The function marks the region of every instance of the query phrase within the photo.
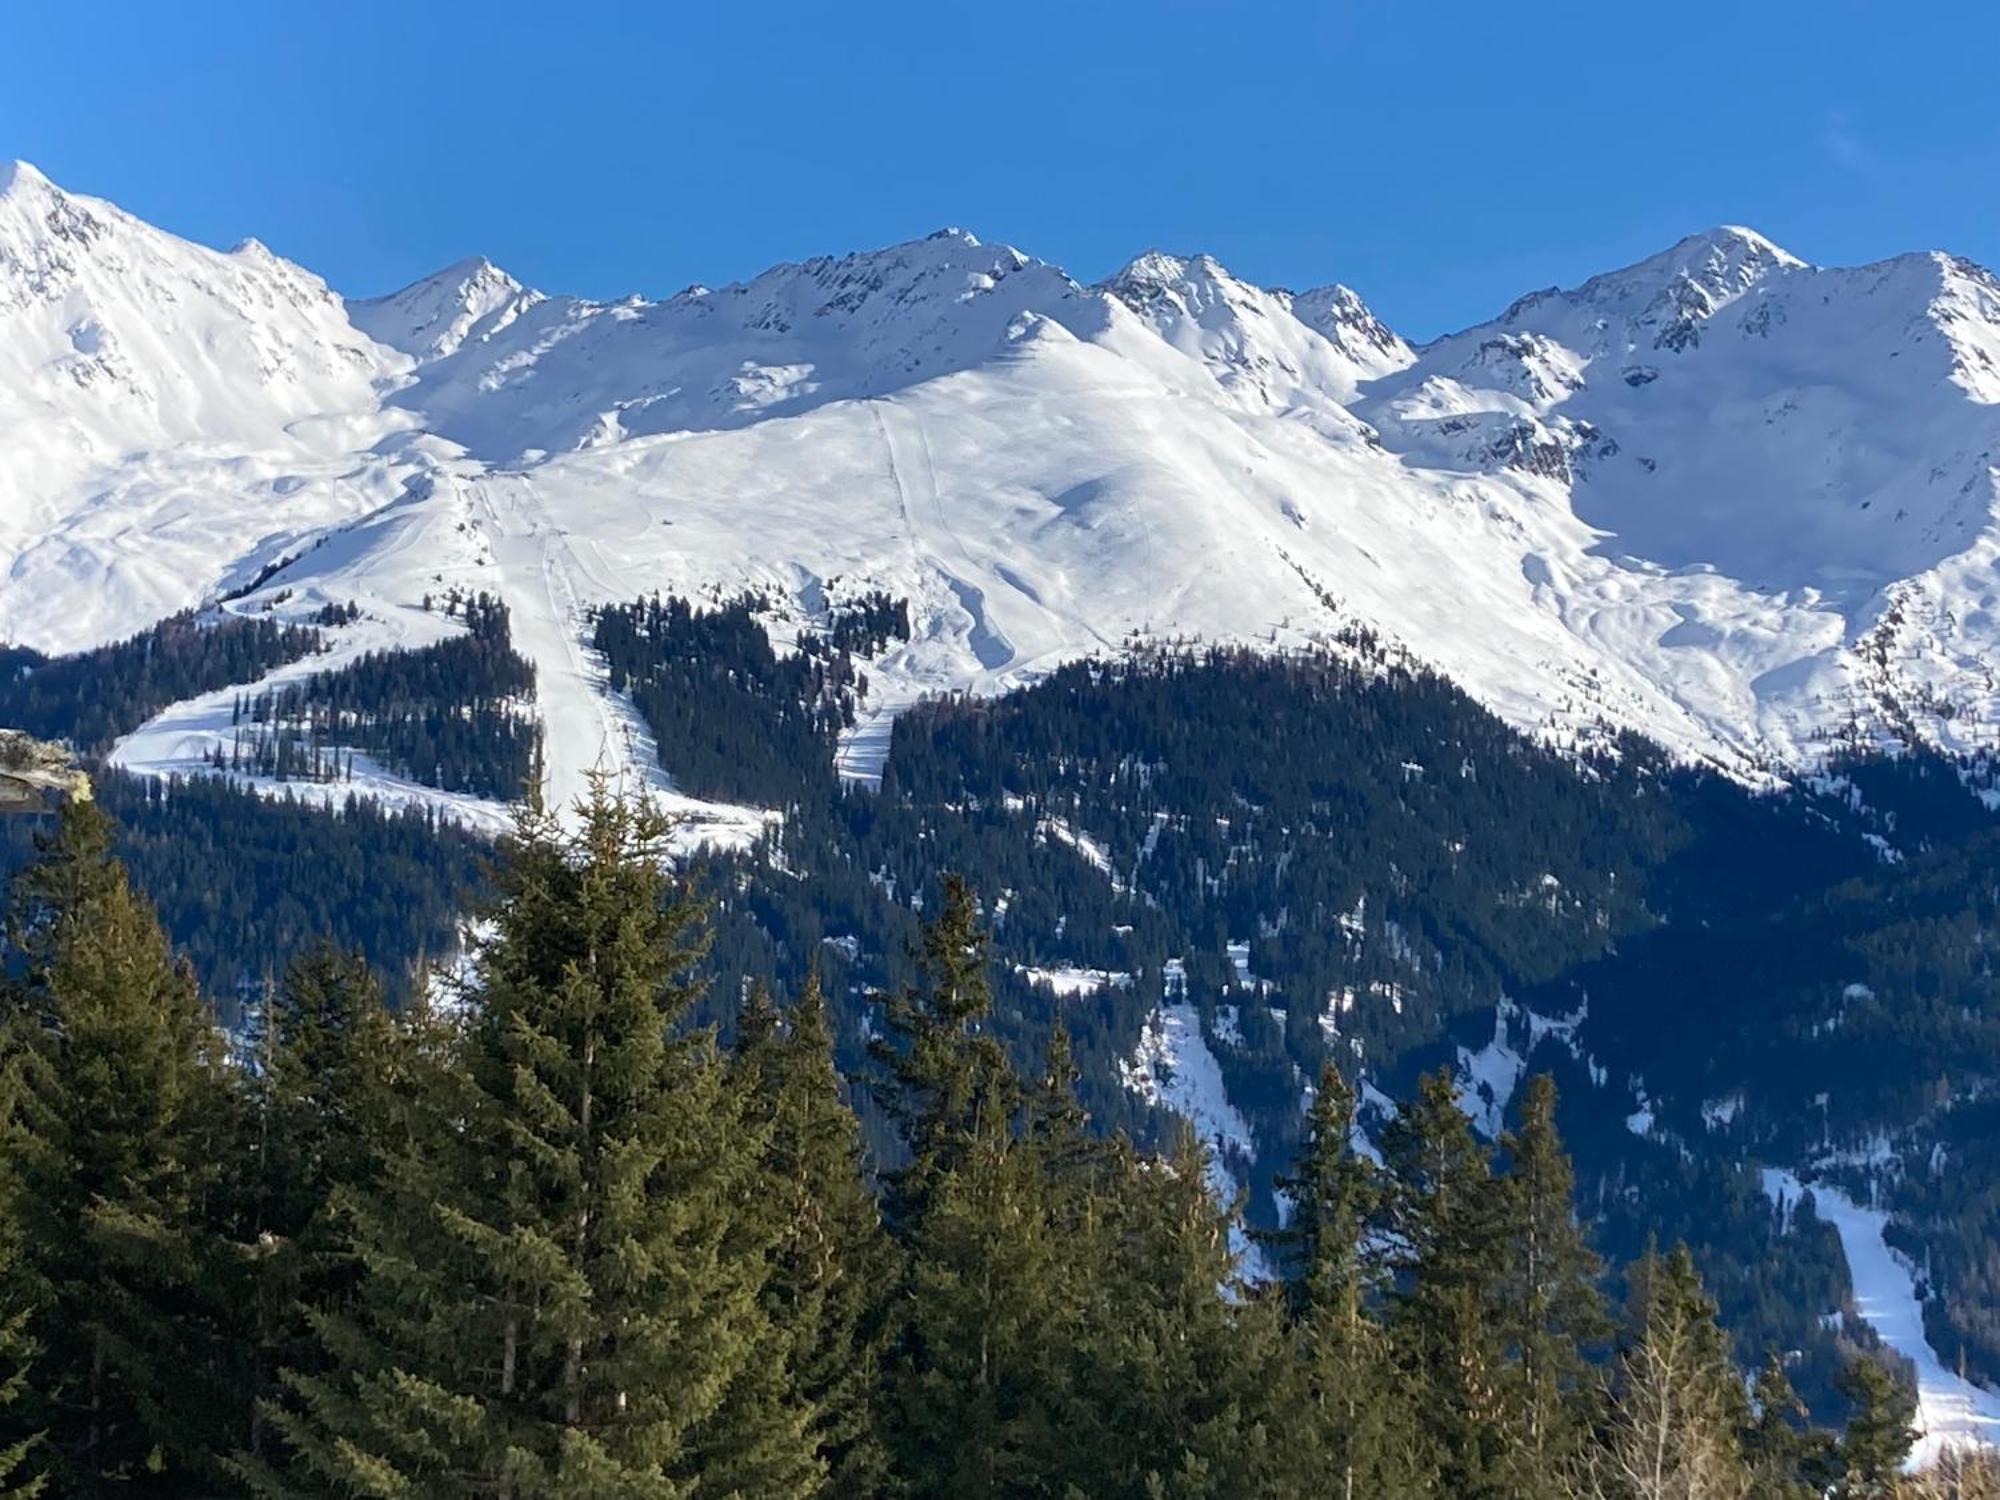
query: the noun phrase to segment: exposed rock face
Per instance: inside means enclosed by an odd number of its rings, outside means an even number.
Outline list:
[[[70,798],[87,800],[92,794],[89,777],[63,748],[40,741],[20,731],[0,728],[0,813],[40,812]]]

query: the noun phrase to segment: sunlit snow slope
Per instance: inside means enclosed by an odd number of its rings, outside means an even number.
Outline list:
[[[418,602],[450,585],[501,593],[538,671],[553,792],[567,798],[593,765],[647,776],[631,713],[605,697],[584,643],[591,606],[644,593],[769,590],[780,636],[846,593],[879,588],[911,600],[917,635],[869,670],[874,692],[841,763],[864,777],[878,765],[893,710],[930,689],[1000,690],[1072,657],[1170,636],[1296,645],[1366,624],[1435,664],[1515,724],[1569,738],[1626,726],[1739,771],[1808,761],[1851,733],[1990,743],[1997,727],[1995,466],[2000,464],[2000,285],[1983,269],[1937,254],[1840,271],[1810,267],[1747,230],[1716,229],[1574,290],[1531,294],[1489,324],[1413,349],[1340,285],[1295,294],[1243,284],[1210,258],[1145,254],[1099,286],[955,229],[889,249],[777,267],[738,285],[607,303],[540,294],[475,258],[383,299],[342,302],[307,272],[252,244],[225,255],[175,239],[17,165],[0,173],[0,635],[49,650],[82,647],[258,582],[225,608],[303,613],[331,600],[363,608],[342,649],[428,638],[443,625]],[[121,746],[121,759],[159,771],[197,763],[215,715],[184,705]]]

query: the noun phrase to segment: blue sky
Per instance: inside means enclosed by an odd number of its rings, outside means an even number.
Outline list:
[[[1291,286],[1346,280],[1398,329],[1423,337],[1491,315],[1521,290],[1577,280],[1718,222],[1748,222],[1806,258],[1834,264],[1939,246],[2000,265],[2000,129],[1990,4],[1836,1],[1808,4],[1218,4],[936,0],[923,4],[481,4],[190,2],[12,6],[0,20],[0,157],[25,156],[67,187],[106,196],[178,233],[225,245],[252,233],[354,295],[384,291],[475,251],[543,287],[605,296],[728,281],[781,259],[888,243],[953,222],[1096,278],[1144,248],[1211,251],[1247,279]]]

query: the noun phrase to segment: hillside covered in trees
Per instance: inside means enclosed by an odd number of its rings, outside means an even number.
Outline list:
[[[1615,1281],[1653,1245],[1687,1242],[1746,1370],[1776,1348],[1796,1389],[1830,1422],[1845,1415],[1841,1373],[1874,1339],[1852,1308],[1842,1246],[1829,1222],[1772,1203],[1759,1167],[1779,1166],[1888,1208],[1942,1363],[1990,1380],[2000,1371],[1987,1250],[2000,1217],[1982,1084],[2000,1068],[1993,1028],[1992,769],[1931,756],[1852,760],[1810,781],[1756,794],[1629,739],[1583,755],[1526,738],[1360,631],[1320,653],[1289,657],[1188,647],[1074,664],[999,700],[929,700],[901,715],[878,788],[840,781],[833,750],[868,695],[867,663],[900,644],[905,615],[886,597],[851,601],[776,648],[755,597],[705,607],[664,597],[601,613],[595,644],[652,732],[663,768],[684,791],[749,798],[783,812],[757,847],[685,857],[679,868],[711,915],[690,1022],[732,1038],[745,984],[794,995],[816,974],[842,1075],[870,1078],[889,996],[922,979],[913,961],[945,868],[965,875],[991,950],[984,1031],[1029,1078],[1059,1022],[1092,1130],[1162,1153],[1191,1119],[1219,1193],[1243,1196],[1246,1229],[1279,1231],[1318,1080],[1331,1063],[1355,1091],[1358,1131],[1375,1146],[1422,1078],[1446,1069],[1482,1143],[1495,1144],[1532,1072],[1556,1080],[1581,1214]],[[116,846],[226,1027],[242,1035],[264,991],[321,934],[364,957],[393,1002],[411,997],[458,948],[464,915],[483,901],[485,845],[448,823],[350,798],[338,813],[208,779],[150,784],[98,770]],[[496,730],[515,721],[504,616],[473,599],[474,629],[431,652],[367,660],[314,687],[334,736],[354,731],[364,706],[452,699]],[[211,629],[35,666],[16,683],[68,683],[75,722],[126,721],[185,652],[238,649]],[[871,1161],[899,1162],[904,1134],[888,1098],[864,1087],[848,1096]],[[519,740],[479,731],[455,773],[495,787],[518,771]],[[0,823],[11,862],[30,854],[25,824]],[[1279,1252],[1251,1241],[1245,1269],[1266,1274]]]
[[[869,1084],[896,1125],[893,1156],[865,1152],[815,976],[784,1003],[725,979],[730,1037],[694,1023],[706,914],[659,858],[664,824],[600,788],[574,833],[531,813],[502,850],[495,890],[463,986],[391,1010],[366,964],[330,945],[307,950],[235,1035],[225,1035],[115,856],[103,813],[74,803],[20,878],[0,1023],[0,1492],[72,1495],[661,1496],[1193,1496],[1714,1497],[1902,1494],[1910,1402],[1886,1367],[1864,1356],[1842,1374],[1850,1415],[1842,1437],[1810,1425],[1775,1355],[1748,1390],[1687,1249],[1649,1246],[1613,1288],[1578,1219],[1548,1078],[1524,1085],[1496,1144],[1475,1136],[1448,1072],[1425,1075],[1368,1152],[1355,1148],[1355,1095],[1333,1067],[1319,1073],[1299,1147],[1282,1177],[1284,1226],[1257,1236],[1276,1274],[1246,1280],[1241,1208],[1210,1192],[1214,1162],[1187,1130],[1157,1148],[1091,1128],[1065,1028],[1050,1028],[1023,1069],[993,1032],[992,945],[964,881],[945,877],[906,984],[882,995]]]

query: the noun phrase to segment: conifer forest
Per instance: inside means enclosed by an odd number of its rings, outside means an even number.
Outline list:
[[[368,963],[330,941],[306,946],[227,1033],[115,853],[110,819],[90,801],[70,803],[17,877],[6,1006],[1,1449],[8,1495],[729,1496],[1884,1496],[1904,1494],[1911,1402],[1889,1369],[1859,1355],[1840,1374],[1847,1416],[1839,1436],[1812,1421],[1774,1351],[1747,1385],[1688,1246],[1650,1243],[1612,1283],[1579,1218],[1549,1077],[1528,1080],[1496,1141],[1477,1137],[1446,1072],[1422,1076],[1373,1147],[1357,1150],[1355,1092],[1332,1065],[1319,1074],[1274,1228],[1255,1229],[1213,1188],[1212,1154],[1187,1128],[1154,1146],[1092,1127],[1067,1029],[1053,1024],[1022,1057],[993,1034],[992,949],[974,890],[944,875],[907,984],[884,996],[865,1087],[894,1125],[894,1151],[866,1152],[817,973],[788,993],[732,984],[725,1027],[694,1024],[712,917],[660,858],[663,821],[600,784],[573,829],[530,810],[496,856],[481,935],[458,976],[392,1008]],[[1270,1275],[1244,1276],[1246,1244],[1262,1249]]]

